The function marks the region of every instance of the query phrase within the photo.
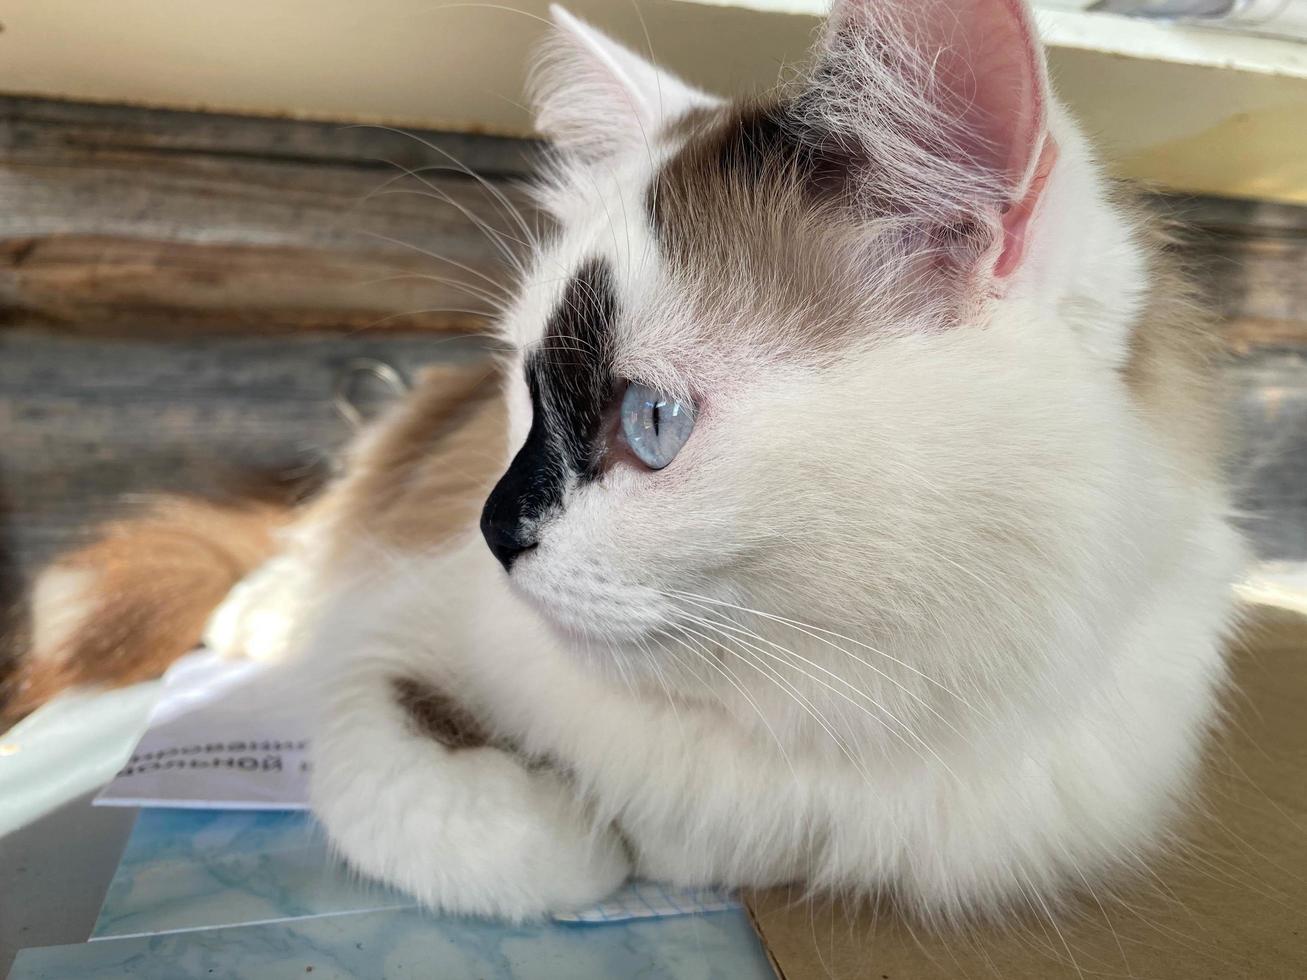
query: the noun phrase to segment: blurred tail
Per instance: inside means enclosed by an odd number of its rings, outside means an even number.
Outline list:
[[[0,732],[65,689],[78,685],[115,687],[155,677],[199,642],[208,617],[234,585],[278,550],[277,530],[289,522],[293,510],[289,502],[255,498],[223,500],[194,497],[161,497],[135,515],[103,525],[90,545],[59,558],[37,576],[30,593],[29,641],[0,686]]]

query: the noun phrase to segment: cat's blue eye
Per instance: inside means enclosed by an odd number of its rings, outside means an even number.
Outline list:
[[[671,463],[692,432],[694,424],[694,410],[690,403],[668,396],[637,382],[630,382],[624,395],[621,410],[622,427],[626,440],[637,457],[652,469],[660,469]]]

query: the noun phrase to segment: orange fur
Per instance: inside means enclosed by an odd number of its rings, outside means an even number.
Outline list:
[[[3,719],[14,722],[71,685],[118,686],[158,676],[170,663],[197,644],[209,613],[242,576],[268,557],[276,548],[275,530],[290,516],[286,508],[269,502],[242,501],[226,502],[169,496],[158,500],[139,515],[106,524],[91,544],[61,558],[40,573],[32,590],[31,644],[3,686]]]
[[[474,526],[490,488],[504,466],[507,424],[498,371],[485,362],[473,365],[432,367],[424,371],[411,395],[360,441],[348,463],[346,475],[321,504],[331,526],[328,560],[331,564],[367,563],[380,555],[429,550],[444,543],[457,533]]]

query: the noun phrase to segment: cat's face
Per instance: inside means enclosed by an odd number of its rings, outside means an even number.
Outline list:
[[[869,21],[861,3],[840,6],[811,82],[786,98],[748,106],[725,106],[663,74],[657,100],[620,99],[597,132],[586,125],[614,95],[593,90],[541,111],[563,144],[564,159],[543,198],[558,220],[558,236],[538,251],[528,281],[503,326],[519,353],[510,371],[512,463],[487,503],[481,527],[516,591],[572,636],[654,655],[667,644],[760,643],[730,625],[745,608],[834,630],[916,628],[950,612],[972,616],[980,630],[1014,585],[1039,589],[1041,534],[1056,527],[1075,548],[1081,504],[1102,488],[1098,458],[1111,453],[1112,409],[1089,396],[1102,374],[1068,331],[1036,324],[1049,259],[1025,254],[1039,236],[1030,220],[1058,156],[1045,130],[1041,63],[1021,22],[1009,30],[1010,78],[1029,90],[994,124],[994,101],[969,93],[984,120],[952,120],[953,102],[932,103],[910,65],[899,70],[899,92],[868,100],[861,74],[884,72],[883,23]],[[624,84],[655,69],[564,17],[579,59],[599,49],[631,66]],[[900,104],[908,97],[942,118],[913,130]],[[983,164],[957,147],[977,129],[996,156]],[[620,116],[645,108],[629,143],[621,144]]]

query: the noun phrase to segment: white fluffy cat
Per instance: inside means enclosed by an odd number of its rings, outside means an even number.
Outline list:
[[[766,885],[790,882],[847,893],[897,892],[930,917],[1053,901],[1145,856],[1186,798],[1226,676],[1222,648],[1242,546],[1227,522],[1202,320],[1177,296],[1139,217],[1112,196],[1084,138],[1052,95],[1028,10],[1017,0],[838,0],[808,72],[779,95],[739,106],[696,91],[555,8],[555,36],[537,74],[538,122],[558,153],[540,199],[558,223],[504,321],[511,462],[474,527],[445,547],[370,545],[368,524],[308,516],[293,549],[263,577],[294,584],[305,666],[325,691],[314,747],[313,805],[335,847],[353,865],[442,910],[522,919],[597,901],[632,873],[682,884]],[[369,480],[342,485],[357,516],[388,479],[376,453],[391,421],[355,453]],[[257,622],[248,587],[217,619],[220,645],[249,646],[240,624]]]
[[[902,0],[840,0],[805,79],[772,101],[733,106],[696,91],[555,8],[556,36],[538,75],[538,121],[559,152],[543,201],[559,223],[502,327],[514,350],[507,372],[512,463],[484,510],[482,532],[436,554],[398,556],[386,574],[338,591],[314,624],[307,652],[330,690],[317,740],[312,802],[334,844],[352,864],[444,910],[523,918],[598,900],[630,873],[686,884],[764,885],[796,881],[839,891],[893,890],[935,915],[1045,900],[1140,859],[1185,797],[1226,673],[1221,649],[1241,547],[1228,525],[1202,383],[1200,319],[1187,326],[1152,293],[1165,287],[1135,216],[1114,203],[1084,138],[1051,94],[1029,14],[1017,0],[909,4]],[[491,734],[490,745],[453,748],[418,731],[395,692],[404,677],[455,700]]]

